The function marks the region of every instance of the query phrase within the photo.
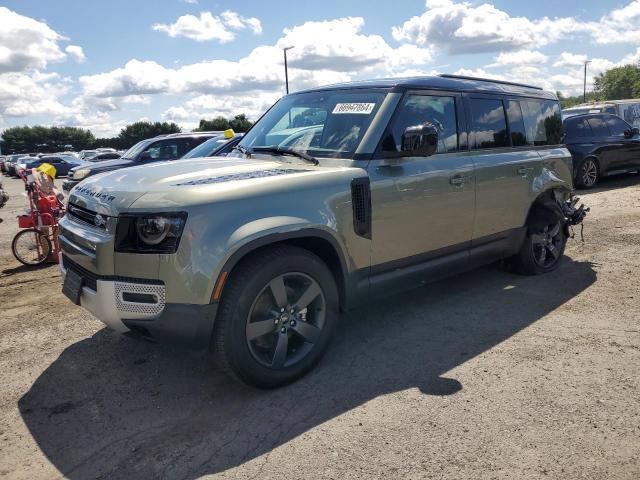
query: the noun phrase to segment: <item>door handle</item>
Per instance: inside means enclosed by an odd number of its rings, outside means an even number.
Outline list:
[[[453,176],[455,177],[450,177],[450,184],[457,186],[461,186],[470,181],[473,178],[470,176]]]
[[[530,173],[533,171],[533,167],[520,167],[517,171],[517,173],[521,176],[525,177]]]

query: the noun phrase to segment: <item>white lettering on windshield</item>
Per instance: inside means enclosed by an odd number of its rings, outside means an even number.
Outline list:
[[[335,105],[332,114],[370,114],[373,110],[375,106],[375,103],[339,103]]]

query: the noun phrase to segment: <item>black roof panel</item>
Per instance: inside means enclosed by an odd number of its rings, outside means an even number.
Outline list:
[[[496,93],[510,95],[518,95],[557,100],[556,94],[552,92],[545,91],[537,87],[486,79],[456,76],[421,76],[419,77],[403,77],[366,80],[335,84],[304,90],[303,92],[342,89],[372,88],[425,89],[471,92],[486,93]]]

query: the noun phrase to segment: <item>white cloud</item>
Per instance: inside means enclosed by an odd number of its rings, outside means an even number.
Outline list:
[[[589,32],[596,43],[601,44],[628,43],[640,44],[640,0],[634,0],[624,7],[612,10],[610,13],[602,17],[599,22],[589,22]]]
[[[84,90],[85,95],[106,97],[113,96],[120,96],[161,93],[169,91],[172,70],[164,67],[153,61],[140,61],[133,59],[126,63],[124,67],[116,69],[110,72],[87,76],[82,76],[78,79]]]
[[[357,17],[350,17],[330,21],[310,22],[284,30],[283,35],[274,45],[264,45],[257,47],[239,61],[221,60],[205,61],[170,69],[152,61],[131,60],[123,67],[112,71],[79,78],[85,95],[99,97],[113,97],[146,94],[170,93],[175,94],[226,94],[253,92],[267,92],[281,94],[284,86],[284,76],[282,46],[296,45],[289,53],[289,67],[290,85],[297,90],[323,84],[347,81],[355,75],[367,75],[392,74],[396,71],[416,68],[431,61],[431,50],[407,44],[394,48],[388,45],[381,36],[363,34],[364,19]]]
[[[260,34],[262,30],[261,22],[255,17],[246,18],[230,10],[225,10],[220,17],[214,15],[210,12],[201,12],[199,17],[189,14],[181,16],[172,24],[163,24],[157,23],[152,26],[153,30],[167,33],[171,38],[180,37],[185,37],[199,42],[212,40],[216,40],[222,43],[229,42],[235,38],[235,30],[240,30],[248,27],[255,34]]]
[[[521,50],[517,51],[500,53],[495,59],[495,63],[487,66],[498,66],[521,65],[542,64],[547,63],[548,57],[539,51],[525,50]]]
[[[583,65],[587,59],[587,55],[581,54],[574,54],[566,51],[561,53],[558,57],[556,61],[553,65],[555,67],[576,66]]]
[[[59,102],[58,98],[68,92],[68,86],[66,80],[61,78],[56,74],[40,74],[36,72],[31,75],[23,73],[12,72],[0,74],[0,116],[11,117],[22,117],[36,115],[57,115],[66,112],[68,108]]]
[[[65,52],[77,62],[79,63],[83,63],[86,59],[86,57],[83,50],[81,46],[73,45],[69,45],[65,48]]]
[[[574,32],[583,31],[583,25],[571,18],[558,18],[550,19],[546,17],[534,20],[523,17],[514,17],[490,4],[486,3],[476,6],[466,2],[458,4],[451,0],[427,0],[425,12],[406,21],[401,25],[392,28],[393,37],[397,40],[409,42],[424,46],[442,45],[452,54],[505,51],[531,46],[539,47],[556,42]]]
[[[66,56],[60,48],[59,42],[65,38],[44,23],[14,12],[5,7],[0,7],[0,73],[11,72],[19,72],[35,68],[45,68],[49,62],[64,60]]]
[[[258,35],[262,33],[262,26],[260,20],[254,17],[244,17],[233,11],[229,10],[224,10],[221,14],[222,19],[227,27],[238,30],[249,28],[254,34]]]

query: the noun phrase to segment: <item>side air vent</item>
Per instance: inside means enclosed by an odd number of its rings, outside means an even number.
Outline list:
[[[367,177],[354,179],[351,183],[352,202],[353,214],[354,230],[356,234],[365,238],[371,239],[371,202],[370,181]]]

